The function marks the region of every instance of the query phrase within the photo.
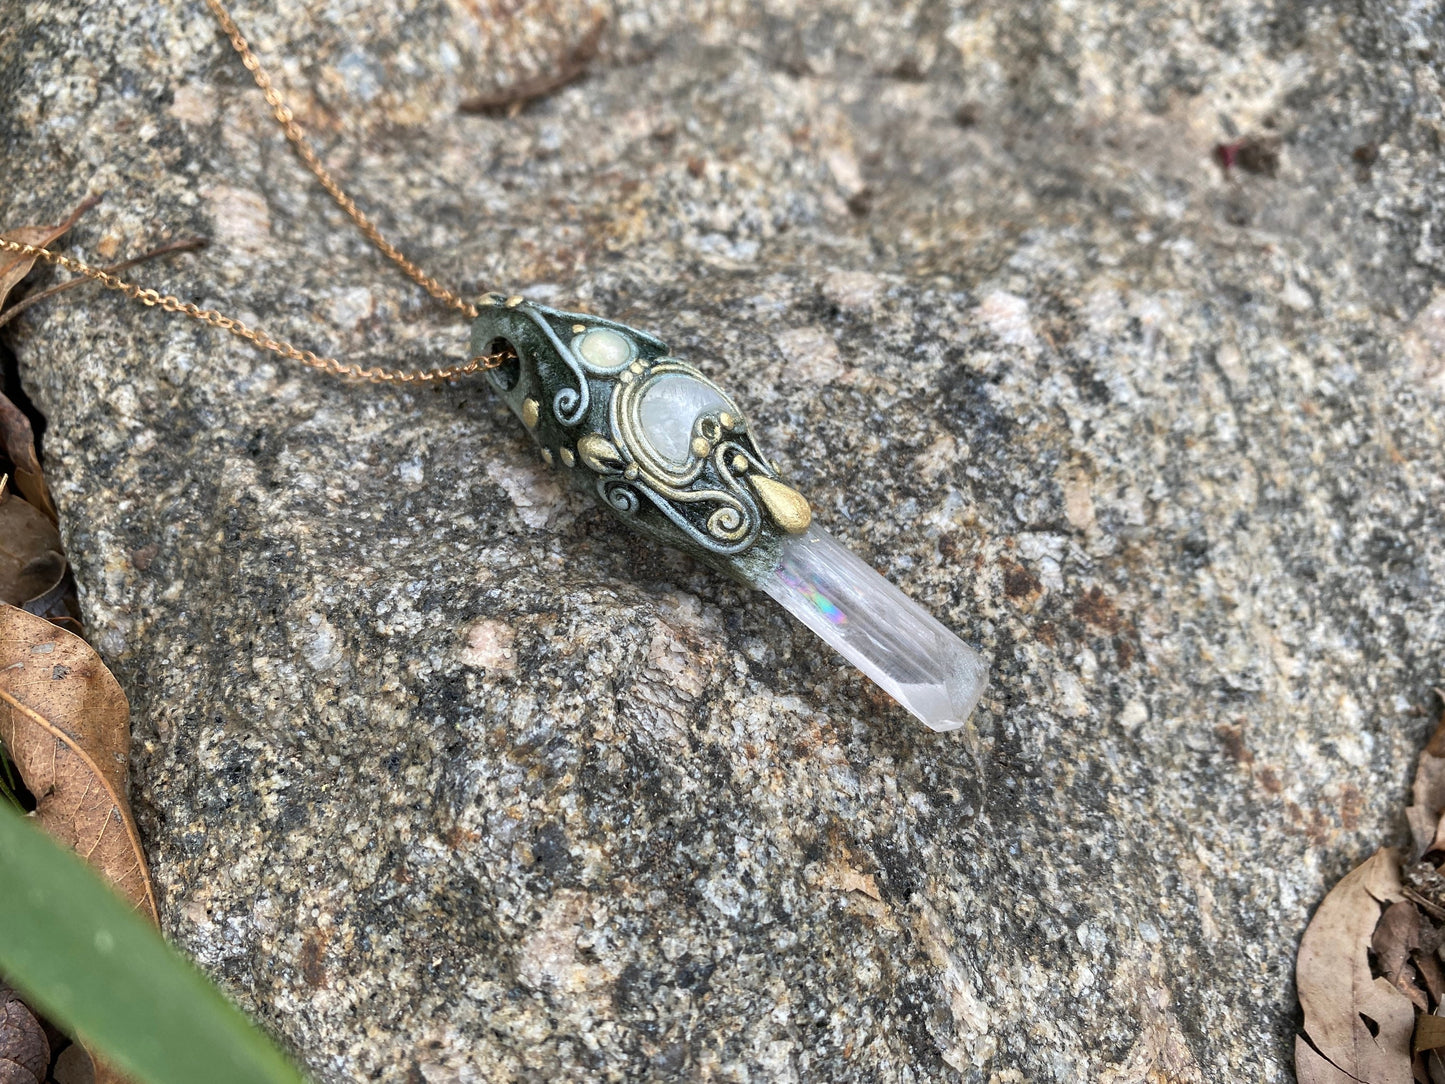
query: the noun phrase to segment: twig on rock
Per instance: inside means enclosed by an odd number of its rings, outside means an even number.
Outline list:
[[[530,102],[552,94],[582,77],[597,54],[607,20],[605,15],[598,15],[588,33],[561,58],[556,71],[522,80],[492,92],[465,100],[458,104],[458,111],[466,114],[513,115]]]
[[[178,251],[190,251],[206,247],[210,243],[208,238],[196,236],[170,242],[104,269],[107,273],[117,273],[147,261]],[[8,323],[27,308],[43,300],[82,284],[88,280],[78,276],[21,299],[0,313],[0,328]]]

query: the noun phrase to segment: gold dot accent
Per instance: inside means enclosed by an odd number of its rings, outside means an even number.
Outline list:
[[[811,509],[806,499],[791,487],[762,475],[748,475],[751,483],[776,523],[789,534],[800,534],[807,529],[811,521]]]
[[[640,376],[645,370],[645,366],[639,361],[634,361],[629,367],[629,371]]]
[[[573,324],[571,329],[574,334],[581,334],[587,330],[586,325],[580,324]]]
[[[575,464],[575,456],[572,450],[564,447],[560,451],[560,457],[564,465],[571,469]]]
[[[522,404],[521,413],[521,417],[528,430],[536,427],[539,417],[539,404],[537,400],[528,397]]]
[[[550,449],[546,448],[541,448],[541,456],[545,463],[549,466],[553,465],[553,455]]]
[[[718,420],[724,428],[733,429],[736,423],[736,419],[728,412],[721,412],[718,416]]]
[[[517,295],[506,298],[505,305],[509,308],[514,308],[523,303],[524,299],[521,295]]]
[[[697,437],[692,440],[691,449],[694,455],[700,458],[705,457],[711,449],[710,443],[705,439],[701,437]]]
[[[736,455],[731,463],[734,471],[740,473],[745,472],[748,466],[748,461],[743,455]]]

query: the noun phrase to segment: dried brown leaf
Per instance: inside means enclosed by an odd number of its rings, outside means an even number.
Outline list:
[[[0,606],[0,738],[25,784],[38,801],[35,814],[43,827],[105,874],[117,889],[155,922],[157,917],[145,859],[124,792],[130,739],[128,705],[117,682],[87,642],[35,615],[11,606]]]
[[[1445,998],[1445,969],[1442,969],[1440,962],[1434,951],[1420,951],[1412,954],[1412,960],[1434,1004],[1438,1007]]]
[[[21,227],[0,233],[0,237],[22,244],[37,247],[46,247],[67,232],[83,214],[99,202],[99,197],[93,195],[81,203],[62,223],[52,226],[37,226]],[[16,255],[7,252],[0,256],[0,308],[4,304],[10,292],[31,271],[36,258]]]
[[[22,607],[48,592],[63,575],[65,567],[60,538],[54,523],[30,503],[6,492],[0,495],[0,602]]]
[[[1371,941],[1371,948],[1375,953],[1380,969],[1391,984],[1408,998],[1422,1012],[1429,1012],[1428,998],[1416,982],[1416,971],[1410,957],[1420,948],[1422,918],[1417,907],[1406,899],[1389,904],[1376,926]]]
[[[1398,853],[1385,847],[1347,875],[1326,895],[1302,938],[1296,969],[1296,981],[1308,1040],[1297,1043],[1297,1071],[1301,1084],[1351,1079],[1372,1084],[1408,1084],[1412,1081],[1410,1043],[1416,1014],[1410,1001],[1385,979],[1372,977],[1368,954],[1382,906],[1403,899]],[[1329,1076],[1320,1060],[1346,1076]],[[1308,1057],[1317,1052],[1323,1059]]]
[[[1445,810],[1445,714],[1419,758],[1412,794],[1413,804],[1405,810],[1414,843],[1413,861],[1417,861],[1430,850],[1445,849],[1445,838],[1441,838],[1442,814]]]
[[[0,982],[0,1084],[42,1084],[46,1077],[50,1060],[50,1047],[41,1024],[15,991]]]
[[[1445,1046],[1445,1017],[1428,1015],[1420,1017],[1417,1023],[1414,1042],[1414,1048],[1417,1052],[1438,1049]]]
[[[1296,1037],[1295,1068],[1297,1084],[1360,1084],[1354,1078],[1343,1072],[1330,1061],[1312,1048],[1301,1035]]]
[[[66,1048],[57,1060],[53,1075],[55,1084],[98,1084],[95,1063],[83,1046],[77,1043]]]
[[[22,411],[4,395],[0,393],[0,445],[13,464],[14,484],[24,498],[43,512],[54,523],[58,523],[58,516],[39,464],[33,429],[29,420]]]

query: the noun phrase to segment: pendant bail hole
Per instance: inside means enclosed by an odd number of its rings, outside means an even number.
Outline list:
[[[521,375],[521,364],[520,353],[514,344],[506,338],[499,337],[492,340],[486,348],[486,355],[493,356],[500,354],[506,355],[500,364],[491,371],[491,377],[495,385],[502,391],[510,391],[517,386]]]

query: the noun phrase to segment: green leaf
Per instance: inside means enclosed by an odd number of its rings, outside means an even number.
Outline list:
[[[78,1035],[101,1057],[136,1080],[154,1084],[303,1084],[299,1071],[192,965],[168,946],[154,929],[128,907],[100,877],[6,803],[0,802],[0,972],[51,1020]]]
[[[18,810],[23,809],[19,796],[19,784],[12,764],[5,749],[0,745],[0,802],[5,802]]]

